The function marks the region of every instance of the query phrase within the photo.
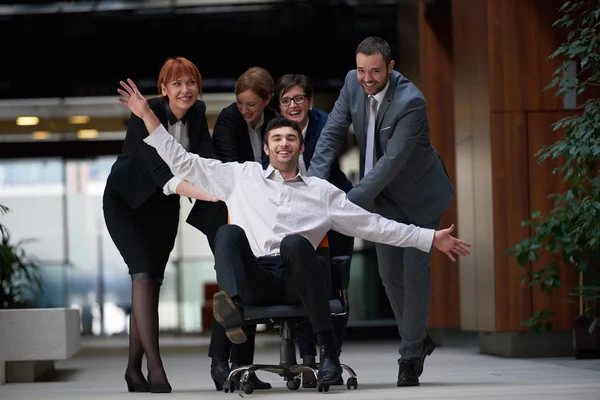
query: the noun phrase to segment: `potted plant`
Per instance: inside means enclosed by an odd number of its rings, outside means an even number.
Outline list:
[[[23,246],[26,241],[20,241],[16,243],[12,243],[10,233],[6,227],[0,223],[0,309],[30,308],[35,306],[37,295],[42,291],[42,282],[39,270],[39,266],[35,258],[27,254]],[[0,216],[10,211],[6,206],[0,205]]]
[[[0,385],[9,382],[32,382],[52,373],[55,361],[69,358],[80,350],[80,333],[81,327],[79,310],[67,308],[38,308],[36,299],[43,289],[39,262],[24,250],[25,241],[13,242],[6,226],[0,224],[0,335],[4,339],[0,348]],[[7,207],[0,205],[0,216],[10,211]],[[27,333],[24,337],[23,332]]]
[[[554,130],[561,130],[563,134],[561,139],[539,150],[536,155],[540,163],[553,159],[561,160],[560,165],[552,172],[562,177],[565,191],[549,195],[554,199],[554,208],[546,215],[536,211],[523,225],[531,228],[531,235],[507,251],[515,256],[519,265],[527,269],[523,282],[538,286],[544,293],[552,294],[553,289],[563,285],[556,262],[569,266],[574,273],[579,275],[579,284],[569,292],[579,300],[580,314],[573,323],[574,344],[577,356],[600,355],[600,275],[598,271],[600,250],[600,100],[597,96],[600,85],[600,3],[596,0],[573,0],[564,2],[560,9],[564,15],[553,24],[568,32],[567,40],[549,58],[563,58],[563,63],[554,73],[555,77],[547,88],[556,88],[556,96],[562,96],[575,93],[583,102],[575,111],[575,115],[557,121],[553,126]],[[550,319],[554,313],[547,309],[536,311],[532,317],[522,323],[537,332],[553,329]],[[564,73],[568,66],[577,65],[577,75],[570,77]],[[527,268],[532,262],[537,262],[535,270]],[[543,259],[549,260],[541,265],[540,257],[549,255]]]

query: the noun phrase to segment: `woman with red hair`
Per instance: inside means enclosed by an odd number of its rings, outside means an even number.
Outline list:
[[[132,308],[130,320],[129,358],[125,376],[129,392],[144,392],[167,393],[171,390],[159,351],[159,331],[158,310],[159,294],[169,256],[173,248],[178,229],[180,204],[180,195],[197,199],[193,209],[202,208],[201,215],[210,215],[223,208],[210,196],[174,175],[154,149],[142,141],[149,133],[141,119],[131,114],[122,150],[113,166],[107,181],[103,199],[104,218],[111,237],[127,265],[132,282]],[[196,66],[185,57],[167,58],[160,71],[157,84],[159,96],[149,99],[149,105],[164,126],[185,149],[206,158],[216,158],[205,115],[206,107],[203,101],[199,99],[202,87],[202,78]],[[147,363],[147,380],[142,371],[142,359],[145,354]],[[209,233],[200,221],[194,225],[210,237]]]

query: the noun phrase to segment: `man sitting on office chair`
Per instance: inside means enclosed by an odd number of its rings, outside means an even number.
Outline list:
[[[265,170],[257,163],[223,163],[217,160],[205,159],[185,151],[162,126],[133,82],[129,79],[118,91],[124,98],[118,99],[144,121],[150,136],[143,140],[154,147],[176,176],[180,177],[225,202],[229,210],[230,224],[219,228],[215,241],[215,266],[219,287],[223,290],[214,296],[215,318],[226,329],[228,338],[235,343],[242,343],[246,340],[243,312],[244,304],[267,305],[286,303],[303,304],[316,334],[321,353],[318,377],[321,384],[333,384],[342,374],[328,301],[330,297],[330,272],[321,265],[315,249],[328,231],[332,229],[349,236],[356,236],[370,241],[403,247],[413,247],[428,253],[434,246],[456,261],[454,255],[468,255],[469,244],[449,235],[455,226],[437,231],[399,223],[368,212],[350,202],[343,191],[324,180],[301,175],[298,171],[298,158],[303,150],[303,137],[297,124],[282,117],[275,118],[267,126],[264,137],[264,149],[270,160],[270,166]]]

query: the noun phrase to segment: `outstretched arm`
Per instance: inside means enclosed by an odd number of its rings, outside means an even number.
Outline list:
[[[345,193],[331,185],[329,188],[330,192],[329,201],[329,212],[332,228],[340,233],[365,239],[374,242],[401,247],[413,247],[425,252],[430,252],[433,246],[444,252],[452,261],[456,261],[454,254],[465,256],[470,254],[467,248],[471,245],[450,235],[454,228],[454,225],[446,229],[436,231],[429,229],[400,223],[369,212],[349,201]]]
[[[127,83],[120,81],[122,88],[117,90],[123,97],[118,100],[124,104],[137,116],[142,119],[149,133],[148,137],[143,140],[153,147],[175,175],[187,181],[197,188],[189,188],[183,181],[177,187],[177,191],[192,191],[195,195],[189,197],[203,196],[198,188],[200,187],[207,191],[209,195],[219,200],[226,200],[235,185],[235,175],[231,164],[224,164],[217,160],[200,158],[198,155],[187,152],[164,128],[132,80],[128,79]]]

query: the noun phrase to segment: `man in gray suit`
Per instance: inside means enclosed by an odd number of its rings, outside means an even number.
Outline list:
[[[356,52],[357,69],[348,73],[343,87],[318,141],[308,174],[323,178],[328,177],[331,165],[345,139],[351,122],[360,151],[360,181],[347,195],[352,202],[368,210],[397,221],[434,229],[439,226],[442,215],[454,196],[454,190],[440,158],[431,143],[425,98],[415,85],[395,70],[388,43],[381,38],[369,37],[360,43]],[[401,248],[376,243],[380,275],[397,322],[400,334],[398,386],[418,386],[424,360],[435,348],[435,342],[425,333],[429,313],[431,289],[430,266],[430,255],[411,248]]]

